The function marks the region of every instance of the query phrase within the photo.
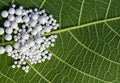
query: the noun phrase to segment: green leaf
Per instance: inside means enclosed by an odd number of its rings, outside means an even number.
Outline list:
[[[12,60],[10,57],[6,56],[8,54],[0,55],[0,83],[120,83],[120,0],[13,0],[15,1],[7,0],[0,0],[0,11],[1,11],[10,7],[11,3],[13,2],[19,6],[20,5],[24,6],[26,8],[34,8],[36,7],[40,9],[42,8],[46,10],[46,11],[54,16],[58,21],[61,27],[57,30],[46,34],[45,35],[57,34],[59,36],[56,40],[55,47],[50,48],[49,50],[53,55],[51,60],[47,61],[47,60],[43,63],[34,65],[30,65],[30,70],[28,74],[27,74],[20,69],[13,69],[11,68]],[[0,46],[1,45],[11,43],[9,42],[5,43],[1,37],[0,43],[1,42]],[[3,21],[1,18],[1,26],[3,26]]]

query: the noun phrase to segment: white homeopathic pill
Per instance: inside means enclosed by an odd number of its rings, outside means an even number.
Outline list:
[[[31,32],[32,35],[35,35],[39,32],[35,29],[33,29]]]
[[[27,49],[27,47],[23,45],[21,45],[19,49],[21,53],[22,51],[24,53]]]
[[[22,17],[21,16],[17,16],[16,15],[15,20],[17,23],[21,23],[22,21]]]
[[[41,44],[43,41],[44,40],[40,37],[36,37],[35,40],[36,43]]]
[[[14,30],[10,27],[7,27],[5,31],[7,34],[11,34],[13,31]]]
[[[39,31],[43,30],[42,29],[42,26],[40,25],[36,25],[35,29]]]
[[[13,46],[15,49],[18,49],[20,45],[19,42],[15,42]]]
[[[6,27],[9,27],[10,25],[10,21],[6,20],[4,23],[5,28]]]
[[[12,64],[12,68],[15,68],[17,66],[13,65]]]
[[[9,15],[8,18],[9,21],[14,21],[15,20],[15,16],[11,15]]]
[[[4,10],[3,12],[2,10],[1,16],[4,18],[8,17],[8,11]]]
[[[35,42],[33,40],[29,40],[25,43],[30,47],[31,47],[35,45]]]
[[[17,22],[13,21],[11,23],[11,28],[15,29],[15,28],[19,27],[18,26]]]
[[[15,10],[16,15],[21,15],[22,13],[22,9],[19,8]]]
[[[12,40],[12,35],[8,34],[5,35],[5,40],[9,41]]]
[[[4,33],[4,29],[0,27],[0,35],[3,35]]]
[[[45,32],[50,32],[51,31],[51,27],[47,26],[46,28],[45,26]]]
[[[13,49],[11,45],[6,45],[5,48],[6,53],[7,52],[11,52]]]
[[[33,27],[35,27],[37,23],[37,21],[35,20],[31,20],[30,22],[30,26]]]
[[[16,61],[14,61],[15,66],[18,62]]]
[[[15,14],[15,9],[13,8],[11,8],[8,10],[9,14]]]
[[[37,20],[38,18],[38,14],[37,13],[33,13],[31,17],[32,17],[33,20]]]
[[[29,34],[25,32],[20,36],[25,40],[29,38]]]
[[[23,18],[23,22],[29,22],[30,19],[28,15],[25,15]]]
[[[0,46],[0,54],[4,54],[5,52],[5,51],[4,47]]]
[[[41,16],[39,19],[40,23],[43,24],[47,23],[48,20],[47,19],[45,16]]]

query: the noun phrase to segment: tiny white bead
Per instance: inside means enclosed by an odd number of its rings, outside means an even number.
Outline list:
[[[51,58],[51,56],[48,56],[47,59],[50,60]]]
[[[55,38],[57,38],[57,35],[54,35]]]
[[[1,16],[4,18],[8,17],[8,13],[5,9],[5,11],[2,11]]]
[[[52,56],[51,52],[50,54],[49,52],[48,56]]]
[[[32,19],[35,20],[39,19],[38,18],[38,14],[34,13],[32,15]]]
[[[44,40],[40,37],[36,37],[35,40],[36,43],[41,44],[43,41]]]
[[[9,27],[10,25],[10,21],[6,20],[4,23],[5,28],[6,27]]]
[[[17,34],[17,30],[14,30],[14,34]]]
[[[12,35],[8,34],[6,35],[5,36],[5,40],[9,41],[12,40]]]
[[[4,29],[0,27],[0,35],[3,35],[4,33]]]
[[[16,22],[18,23],[22,22],[22,17],[20,16],[16,16],[15,19]]]
[[[37,25],[35,28],[36,30],[41,31],[42,30],[42,26],[41,25]]]
[[[23,6],[18,7],[21,9],[23,9]]]
[[[35,35],[39,32],[35,29],[33,29],[31,32],[32,35]]]
[[[33,12],[33,10],[31,9],[29,9],[29,12]]]
[[[51,42],[55,42],[55,39],[51,39]]]
[[[30,72],[28,71],[30,70],[25,70],[26,73]]]
[[[47,26],[46,28],[45,26],[45,32],[50,32],[51,31],[51,27]]]
[[[39,10],[36,8],[33,10],[36,12]]]
[[[13,29],[8,27],[7,27],[5,31],[7,34],[11,34],[13,31]]]
[[[46,60],[43,58],[40,60],[43,62]]]
[[[27,43],[27,45],[31,47],[35,45],[35,42],[32,40],[28,40]]]
[[[29,22],[30,19],[29,16],[27,16],[27,15],[23,17],[23,22]]]
[[[12,7],[15,8],[17,6],[14,4],[12,4]]]
[[[25,66],[22,66],[22,70],[25,70]]]
[[[5,48],[1,46],[0,47],[0,54],[4,54],[5,52]]]
[[[45,16],[41,16],[39,19],[40,23],[43,24],[47,23],[47,20]]]
[[[28,34],[25,32],[24,32],[21,37],[25,40],[29,38],[29,34]]]
[[[30,26],[33,27],[35,27],[37,23],[37,21],[33,20],[30,21]]]
[[[10,53],[13,49],[11,45],[6,45],[5,47],[5,51],[9,53],[9,51]]]
[[[44,9],[40,12],[45,13],[45,10]]]
[[[27,51],[27,47],[26,46],[22,46],[22,44],[19,49],[21,52],[26,52]]]
[[[14,8],[10,8],[8,12],[10,13],[8,14],[15,14],[15,9]]]
[[[21,15],[22,13],[22,9],[18,9],[20,8],[16,9],[15,13],[17,14],[15,15]]]
[[[11,28],[15,29],[17,26],[18,28],[18,26],[17,22],[12,21],[11,24]]]
[[[18,63],[17,68],[20,68],[22,66],[19,64]]]
[[[29,66],[27,64],[26,69],[29,69]]]
[[[26,65],[26,62],[24,60],[22,64],[25,65]]]
[[[12,68],[15,68],[17,66],[13,65],[12,64]]]
[[[20,45],[18,42],[15,42],[13,46],[15,49],[18,49]]]
[[[14,61],[15,66],[17,64],[19,63],[16,61]]]
[[[52,48],[54,45],[54,43],[51,43]]]

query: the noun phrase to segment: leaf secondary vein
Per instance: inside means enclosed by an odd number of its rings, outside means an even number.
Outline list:
[[[45,3],[46,1],[47,0],[43,0],[43,1],[40,6],[39,9],[41,9]]]
[[[120,63],[114,61],[107,58],[96,52],[89,48],[83,44],[75,37],[73,33],[69,31],[69,32],[74,39],[82,46],[88,50],[93,53],[106,60],[115,64],[120,65]]]
[[[27,60],[26,61],[33,70],[46,81],[46,82],[51,83],[48,79],[47,79],[34,68]]]
[[[47,35],[55,34],[68,31],[77,29],[89,26],[102,23],[111,21],[118,20],[120,19],[120,16],[111,18],[108,19],[100,20],[88,23],[77,26],[70,27],[58,30],[54,31],[44,34],[44,36],[49,36]]]
[[[14,83],[16,83],[14,80],[0,72],[0,76],[1,75],[10,80]]]
[[[66,62],[57,56],[51,51],[49,49],[49,52],[51,52],[53,56],[63,63],[65,64],[71,68],[77,71],[78,72],[90,77],[100,81],[105,83],[109,81],[105,81],[101,79],[91,75],[79,70],[79,69],[76,68]]]

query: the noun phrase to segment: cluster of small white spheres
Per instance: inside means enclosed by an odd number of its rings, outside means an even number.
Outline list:
[[[54,19],[52,15],[47,15],[45,11],[46,10],[41,10],[40,12],[37,8],[33,9],[25,9],[21,6],[17,8],[15,4],[13,4],[12,7],[9,8],[9,10],[6,10],[2,11],[1,15],[4,19],[5,18],[4,24],[4,28],[0,28],[0,35],[6,34],[5,35],[5,40],[8,41],[14,40],[14,44],[12,45],[7,45],[3,47],[2,45],[0,48],[0,54],[2,54],[6,52],[8,53],[8,56],[12,57],[14,60],[12,67],[13,68],[17,67],[18,68],[22,68],[27,74],[29,70],[29,66],[26,62],[27,60],[30,64],[34,64],[43,62],[47,59],[49,60],[51,57],[52,56],[51,53],[48,52],[47,48],[51,47],[49,46],[54,46],[55,39],[57,38],[57,35],[53,35],[46,37],[42,35],[49,32],[52,32],[50,31],[56,29],[60,26],[59,25],[55,19]]]

